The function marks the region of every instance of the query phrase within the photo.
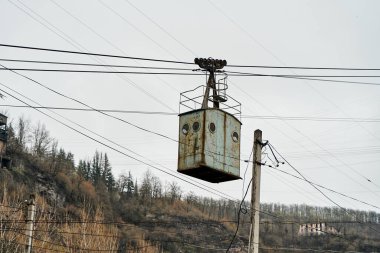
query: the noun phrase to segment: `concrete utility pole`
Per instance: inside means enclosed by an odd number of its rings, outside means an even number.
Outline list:
[[[27,206],[26,229],[26,240],[25,253],[31,253],[32,251],[32,239],[34,226],[35,208],[35,197],[33,193],[32,195],[31,193],[30,198],[27,202]]]
[[[258,253],[259,245],[259,221],[260,199],[260,190],[261,168],[261,163],[262,141],[262,131],[258,129],[254,132],[253,157],[252,185],[251,202],[251,229],[249,241],[249,245],[248,252],[251,253]]]

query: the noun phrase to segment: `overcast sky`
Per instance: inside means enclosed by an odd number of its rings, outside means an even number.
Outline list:
[[[35,1],[1,0],[0,31],[0,43],[29,46],[192,62],[195,57],[211,57],[227,60],[228,64],[246,65],[380,68],[380,30],[379,1],[176,1],[130,1],[126,0],[98,1]],[[242,118],[241,159],[247,159],[251,153],[254,129],[262,129],[264,140],[269,140],[288,161],[310,180],[373,205],[380,206],[380,122],[340,121],[324,121]],[[380,86],[370,85],[312,81],[267,77],[230,77],[228,94],[242,103],[242,114],[254,116],[337,118],[380,118]],[[110,109],[171,112],[178,113],[179,93],[206,83],[204,76],[169,76],[28,72],[19,72],[51,88],[97,108]],[[61,115],[98,133],[143,156],[142,160],[150,164],[154,162],[163,166],[173,174],[184,177],[177,173],[177,143],[143,131],[95,112],[56,111]],[[2,112],[6,111],[14,120],[23,115],[33,123],[42,122],[65,150],[73,152],[76,160],[91,158],[95,151],[108,152],[115,176],[129,171],[139,179],[149,166],[125,157],[82,136],[32,109],[7,107],[2,105],[22,105],[19,101],[7,96],[0,101]],[[262,170],[261,202],[300,203],[332,207],[330,202],[308,184],[264,166]],[[150,66],[185,67],[190,66],[140,62],[131,60],[72,55],[0,47],[0,58]],[[3,70],[0,74],[0,83],[9,87],[45,106],[68,107],[84,107],[11,72]],[[178,119],[177,115],[113,114],[141,127],[178,139]],[[356,75],[379,75],[379,71],[354,72],[321,70],[317,71],[245,69],[225,68],[229,70],[271,74]],[[243,180],[214,184],[195,180],[237,198],[241,198]],[[149,169],[164,182],[176,180],[186,192],[191,190],[200,195],[218,197],[156,170]],[[326,192],[335,201],[344,207],[380,211],[375,208]],[[67,66],[21,64],[0,61],[5,67],[71,68]],[[344,80],[380,83],[380,78],[338,78]],[[291,167],[283,164],[280,169],[295,174]],[[248,164],[242,161],[240,173],[242,177]],[[251,164],[248,165],[247,179],[251,177]],[[89,69],[89,67],[70,67],[78,69]]]

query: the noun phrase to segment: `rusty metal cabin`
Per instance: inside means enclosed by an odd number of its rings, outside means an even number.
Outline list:
[[[234,116],[219,109],[210,108],[208,109],[201,109],[180,114],[179,150],[178,171],[185,174],[214,183],[228,181],[240,178],[240,135],[241,123]]]
[[[188,91],[181,93],[180,98],[179,131],[178,166],[178,172],[213,183],[217,183],[240,179],[240,143],[241,123],[239,119],[241,112],[241,104],[226,94],[227,87],[226,76],[216,81],[217,75],[210,73],[207,86],[199,86],[193,90]],[[213,107],[209,107],[209,103],[212,103]],[[212,90],[212,94],[210,96],[210,90]]]
[[[1,114],[0,115],[0,160],[1,168],[5,167],[9,167],[10,163],[10,158],[6,156],[6,150],[8,137],[7,122],[7,118],[5,115]]]

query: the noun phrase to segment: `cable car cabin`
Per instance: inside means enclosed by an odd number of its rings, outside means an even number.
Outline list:
[[[233,180],[240,179],[240,142],[241,122],[233,115],[218,108],[205,108],[186,112],[179,115],[179,140],[178,163],[178,172],[213,183],[223,182]]]
[[[241,115],[241,104],[225,93],[228,88],[227,81],[227,75],[220,70],[228,63],[224,60],[220,60],[209,58],[197,58],[193,61],[200,66],[201,71],[205,72],[208,79],[206,86],[201,85],[192,90],[187,91],[180,93],[180,112],[183,107],[187,112],[179,113],[179,137],[178,160],[178,172],[213,183],[217,183],[240,179],[240,142],[241,122],[235,117]]]

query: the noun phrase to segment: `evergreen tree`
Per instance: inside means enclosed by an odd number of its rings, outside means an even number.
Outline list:
[[[81,177],[85,178],[86,168],[86,162],[82,160],[79,160],[79,162],[77,168],[77,172]]]
[[[102,154],[97,151],[96,151],[92,161],[91,172],[91,178],[92,182],[96,185],[101,179],[102,175]]]
[[[136,179],[134,186],[134,196],[137,200],[139,197],[139,190],[137,181]]]
[[[85,179],[87,180],[91,180],[92,174],[92,169],[91,162],[89,161],[86,162],[85,173]]]
[[[91,176],[91,166],[90,162],[82,160],[80,160],[77,168],[77,172],[80,176],[86,180],[90,180]]]
[[[133,178],[130,171],[128,172],[127,183],[126,188],[128,198],[129,197],[131,197],[135,191],[135,187],[133,182]]]
[[[115,187],[115,180],[111,170],[112,168],[109,161],[107,154],[105,152],[104,157],[103,168],[102,173],[102,177],[103,181],[107,187],[108,191],[113,191],[113,190]]]
[[[66,161],[68,164],[69,168],[73,168],[75,167],[74,162],[75,164],[74,159],[74,155],[70,152],[68,152],[66,156]]]

